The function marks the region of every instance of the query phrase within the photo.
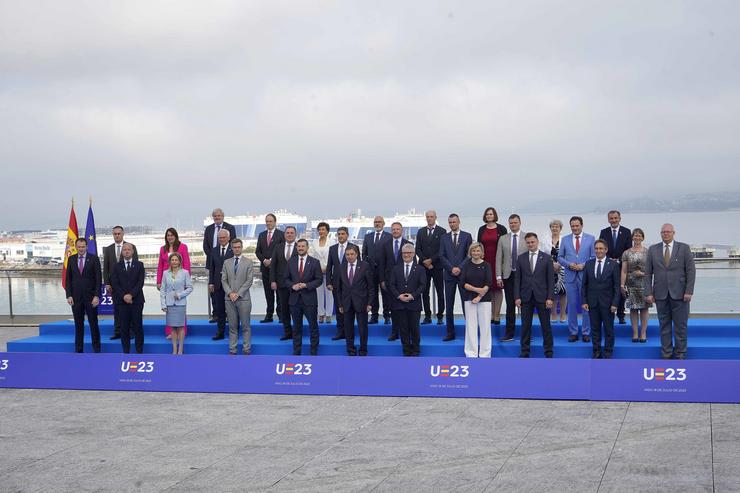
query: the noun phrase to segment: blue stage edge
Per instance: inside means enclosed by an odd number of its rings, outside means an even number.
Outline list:
[[[740,402],[740,361],[702,360],[668,361],[655,360],[521,359],[479,359],[430,357],[411,358],[381,357],[368,358],[337,356],[297,357],[288,356],[152,355],[42,353],[0,353],[0,387],[91,390],[292,394],[487,398],[736,403]]]

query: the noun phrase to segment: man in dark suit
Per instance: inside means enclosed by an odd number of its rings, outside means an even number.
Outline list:
[[[218,233],[218,245],[214,247],[207,260],[207,267],[209,274],[208,291],[212,295],[213,309],[213,314],[217,322],[217,331],[212,340],[222,340],[225,338],[226,316],[226,309],[225,298],[226,294],[223,289],[222,280],[222,271],[225,260],[234,256],[231,246],[231,239],[229,231],[224,228]]]
[[[447,231],[436,223],[437,217],[436,211],[430,210],[425,212],[427,227],[419,229],[416,236],[416,253],[419,265],[427,269],[426,274],[427,283],[422,295],[422,299],[425,317],[422,323],[427,324],[432,323],[432,310],[429,292],[433,281],[437,297],[437,325],[443,325],[444,309],[444,286],[442,264],[439,258],[441,240]]]
[[[687,326],[689,314],[689,305],[693,295],[696,273],[695,263],[689,245],[674,240],[675,230],[672,224],[664,224],[661,229],[661,243],[650,246],[646,263],[645,275],[647,302],[656,304],[660,327],[662,359],[685,359],[687,350]]]
[[[266,302],[266,314],[264,319],[259,322],[264,323],[269,323],[273,321],[273,312],[275,312],[275,300],[277,293],[271,288],[270,273],[270,267],[276,245],[282,242],[284,238],[282,230],[276,228],[276,216],[270,212],[265,217],[266,230],[260,233],[258,236],[255,254],[260,262],[260,270]],[[277,312],[280,320],[281,307],[278,299]]]
[[[112,234],[114,242],[103,249],[103,277],[107,292],[113,297],[114,293],[112,292],[111,277],[113,270],[121,258],[121,252],[124,242],[124,228],[120,226],[115,226],[112,230]],[[114,331],[109,340],[115,340],[120,338],[120,330],[121,326],[118,311],[118,305],[114,304]],[[133,259],[138,261],[138,256],[136,246],[132,244],[133,250]]]
[[[345,254],[346,262],[339,270],[335,293],[338,311],[344,319],[347,353],[351,356],[358,354],[362,356],[367,356],[368,326],[368,314],[372,309],[372,300],[375,294],[374,276],[370,264],[359,260],[359,248],[355,245],[349,245]],[[356,318],[360,341],[359,354],[354,342],[354,324]]]
[[[282,241],[276,244],[274,248],[270,264],[270,285],[272,290],[277,292],[277,296],[279,312],[279,316],[284,328],[284,334],[279,340],[289,340],[293,338],[291,327],[291,311],[288,302],[290,295],[290,288],[285,281],[285,275],[288,269],[288,262],[291,257],[297,255],[296,246],[296,229],[292,226],[287,226],[284,232]]]
[[[329,248],[327,265],[326,270],[327,287],[330,291],[334,292],[339,282],[339,274],[341,270],[346,264],[345,252],[349,247],[354,245],[348,241],[349,235],[348,228],[342,226],[337,229],[336,235],[338,243],[333,245]],[[345,338],[344,321],[344,317],[338,315],[336,319],[337,332],[332,338],[332,340],[339,340]]]
[[[444,235],[440,243],[439,259],[443,267],[445,288],[446,334],[442,341],[451,341],[455,339],[454,313],[455,293],[459,291],[461,300],[463,299],[462,286],[458,285],[462,266],[468,261],[468,249],[472,243],[472,234],[460,230],[460,220],[458,215],[454,213],[449,215],[448,220],[450,232]]]
[[[293,338],[293,355],[301,355],[303,328],[303,318],[305,315],[310,331],[310,354],[313,356],[317,355],[320,334],[318,324],[318,298],[316,290],[323,282],[323,274],[319,260],[308,255],[308,241],[300,238],[296,243],[297,254],[290,257],[283,281],[290,291],[289,303],[293,324],[292,334]]]
[[[614,318],[620,298],[620,283],[621,273],[620,264],[614,260],[607,257],[608,246],[606,240],[600,239],[595,242],[594,247],[596,258],[587,261],[584,270],[581,298],[584,302],[582,308],[589,313],[594,359],[611,359],[614,345]],[[603,351],[601,343],[602,326],[604,337]]]
[[[610,226],[601,230],[599,238],[603,240],[607,243],[609,258],[615,261],[621,266],[621,257],[624,252],[632,247],[632,237],[630,229],[620,225],[621,219],[621,213],[615,209],[608,212],[608,221]],[[620,299],[617,305],[617,314],[620,324],[625,324],[625,309],[624,305],[625,299],[620,291]]]
[[[413,245],[409,243],[402,247],[401,262],[393,267],[387,284],[394,301],[392,312],[394,332],[400,334],[404,356],[420,356],[420,315],[422,308],[421,296],[426,285],[426,270],[420,266],[414,261],[415,249]]]
[[[72,308],[75,325],[75,352],[83,353],[84,329],[84,319],[87,314],[91,334],[93,351],[97,353],[101,351],[101,344],[97,313],[97,307],[99,303],[99,292],[102,281],[101,265],[98,256],[87,255],[87,242],[85,238],[78,238],[75,243],[77,253],[69,257],[67,266],[65,286],[67,301]]]
[[[111,277],[113,289],[113,301],[118,310],[121,321],[121,340],[123,353],[130,354],[131,336],[135,337],[135,349],[137,354],[142,354],[144,346],[143,315],[143,309],[145,301],[143,290],[145,275],[144,265],[134,258],[134,248],[130,243],[124,243],[122,250],[122,258],[114,268]]]
[[[236,238],[236,231],[234,226],[224,221],[224,214],[223,210],[219,208],[215,208],[212,212],[213,223],[205,228],[203,243],[203,251],[206,256],[206,265],[208,265],[209,257],[211,253],[218,243],[218,234],[223,228],[229,231],[231,240],[232,239]],[[216,315],[211,315],[209,322],[213,323],[218,321]],[[214,295],[212,292],[211,297],[212,305],[215,305]]]
[[[529,232],[524,236],[528,251],[519,255],[517,261],[517,267],[514,273],[514,289],[515,305],[521,308],[521,323],[522,327],[520,357],[527,359],[530,355],[531,332],[533,315],[536,307],[543,335],[543,343],[544,353],[547,358],[553,358],[553,339],[550,321],[550,311],[553,306],[554,276],[554,270],[551,256],[539,250],[539,242],[536,233]]]
[[[402,246],[411,242],[402,237],[403,227],[400,222],[394,222],[391,226],[391,238],[382,244],[379,263],[380,285],[382,290],[388,291],[391,302],[390,306],[391,316],[393,308],[397,303],[393,296],[390,296],[390,292],[387,284],[390,279],[394,267],[403,262],[401,252]],[[394,341],[398,339],[398,326],[394,321],[388,341]],[[384,321],[387,325],[388,320]]]
[[[374,219],[374,231],[366,233],[362,245],[362,259],[370,264],[373,271],[375,286],[375,298],[373,298],[372,309],[369,324],[378,324],[380,304],[379,296],[382,296],[383,302],[383,315],[387,324],[390,320],[390,307],[391,303],[387,291],[380,288],[380,268],[379,266],[383,243],[391,238],[390,234],[384,230],[385,222],[383,216],[376,216]]]

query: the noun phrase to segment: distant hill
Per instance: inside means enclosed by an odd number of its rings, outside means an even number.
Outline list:
[[[578,211],[584,213],[597,213],[609,209],[617,209],[623,212],[642,213],[661,212],[714,212],[740,209],[740,192],[713,192],[711,193],[703,193],[687,194],[672,198],[650,197],[645,196],[629,199],[618,199],[602,207],[594,207],[584,210],[583,203],[591,204],[604,203],[604,198],[585,199],[582,197],[577,199],[567,200],[560,199],[557,201],[558,211],[553,211],[554,201],[551,199],[534,202],[522,208],[525,212],[536,213],[549,213]]]

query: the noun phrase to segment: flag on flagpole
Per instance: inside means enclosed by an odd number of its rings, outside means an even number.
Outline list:
[[[92,199],[90,199],[90,203],[88,212],[87,217],[85,232],[85,237],[87,240],[87,253],[94,256],[98,256],[96,241],[96,234],[94,221],[94,217],[92,207]]]
[[[66,275],[69,257],[77,253],[76,250],[75,243],[78,237],[78,229],[75,211],[74,208],[74,201],[73,199],[69,219],[68,226],[67,239],[65,247],[65,252],[62,273],[62,284],[63,288],[66,288]]]

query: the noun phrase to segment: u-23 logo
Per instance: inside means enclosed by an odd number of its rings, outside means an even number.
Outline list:
[[[686,369],[682,368],[643,368],[643,377],[645,381],[685,381],[687,377]]]
[[[0,361],[0,371],[3,371],[8,369],[9,367],[9,360],[5,359],[1,360]]]
[[[121,362],[121,371],[125,373],[127,372],[146,373],[150,373],[154,371],[154,362],[150,361],[133,362],[127,361]]]
[[[469,376],[469,365],[431,365],[430,370],[430,375],[433,377],[466,378]]]
[[[286,375],[290,376],[295,375],[302,375],[306,376],[312,374],[312,363],[298,363],[294,364],[288,363],[276,363],[276,374],[281,375]]]

